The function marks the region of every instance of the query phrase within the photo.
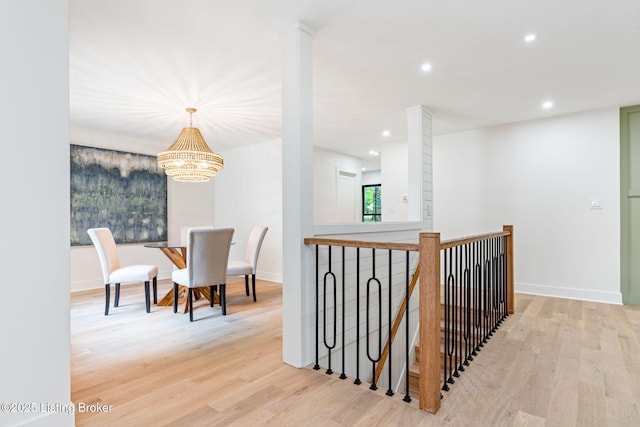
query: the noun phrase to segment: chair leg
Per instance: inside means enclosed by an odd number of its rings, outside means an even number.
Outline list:
[[[145,298],[146,312],[149,313],[150,313],[150,294],[149,281],[145,281],[144,284],[145,294]]]
[[[214,287],[212,284],[209,288],[210,294],[210,306],[213,307],[214,305]]]
[[[246,296],[248,296],[250,295],[249,290],[249,280],[248,275],[246,275],[244,276],[245,282],[245,288]]]
[[[153,300],[154,304],[157,304],[157,276],[153,278]]]
[[[255,274],[252,274],[252,285],[253,301],[256,302],[256,287],[255,278]]]
[[[226,315],[226,284],[220,284],[220,297],[222,312],[223,315]]]
[[[189,288],[188,291],[189,312],[190,322],[193,322],[193,288]]]
[[[118,307],[119,306],[120,288],[120,283],[116,283],[115,286],[115,294],[114,303],[114,307]]]
[[[173,294],[174,292],[173,305],[173,309],[174,313],[177,313],[178,307],[179,285],[175,282],[174,283],[174,287]]]
[[[105,316],[107,316],[109,311],[110,301],[110,284],[105,284]]]

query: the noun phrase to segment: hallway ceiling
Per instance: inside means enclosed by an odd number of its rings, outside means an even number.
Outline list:
[[[128,147],[132,151],[156,153],[169,146],[189,120],[184,107],[197,107],[193,125],[199,127],[210,146],[217,151],[281,137],[282,33],[297,19],[317,31],[314,40],[314,143],[319,146],[364,158],[383,142],[406,140],[406,108],[421,104],[432,110],[435,135],[606,107],[640,104],[640,2],[636,0],[611,0],[606,3],[580,0],[538,1],[488,0],[482,2],[417,0],[227,0],[70,0],[70,109],[72,137],[75,129],[108,132],[137,139],[141,147]],[[532,32],[538,35],[536,42],[526,43],[523,36]],[[554,100],[552,109],[540,108],[545,100]],[[428,61],[433,70],[424,73],[420,67]]]

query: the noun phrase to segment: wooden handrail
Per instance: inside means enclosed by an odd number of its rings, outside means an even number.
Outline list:
[[[307,245],[323,245],[341,247],[346,247],[365,248],[376,249],[391,250],[410,251],[416,252],[420,249],[418,244],[394,242],[374,242],[349,240],[318,238],[305,238],[303,242]]]
[[[341,247],[349,247],[394,250],[399,250],[416,252],[419,251],[419,244],[394,242],[375,242],[351,240],[339,239],[317,238],[305,238],[303,242],[307,245],[323,245]],[[513,233],[513,226],[504,226],[503,232],[498,232],[488,233],[454,239],[441,241],[440,248],[445,249],[466,244],[498,237],[509,236]]]
[[[512,231],[506,229],[501,232],[488,233],[484,234],[476,235],[443,241],[439,244],[441,249],[446,249],[471,243],[485,240],[498,237],[502,237],[511,235]]]
[[[373,383],[379,378],[387,358],[389,351],[390,342],[392,343],[406,311],[406,302],[407,298],[403,298],[402,302],[398,310],[391,329],[391,333],[386,342],[380,357],[380,359],[376,367],[375,377],[373,379]],[[408,292],[410,298],[420,275],[418,266],[415,271],[410,282]]]

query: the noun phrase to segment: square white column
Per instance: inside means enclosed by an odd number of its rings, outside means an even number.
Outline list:
[[[304,237],[312,237],[313,215],[313,164],[312,81],[313,31],[300,23],[295,23],[287,31],[284,37],[283,89],[282,107],[283,125],[283,298],[282,306],[283,316],[283,362],[300,368],[311,363],[313,354],[315,318],[314,313],[314,251],[303,244]]]
[[[432,214],[433,210],[432,147],[432,114],[425,106],[420,105],[407,109],[408,141],[408,156],[409,160],[408,179],[409,183],[408,190],[408,221],[422,221],[426,230],[432,230],[433,226]]]

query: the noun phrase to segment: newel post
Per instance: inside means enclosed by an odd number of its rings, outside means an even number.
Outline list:
[[[513,256],[514,250],[513,229],[513,225],[503,225],[503,231],[508,231],[509,235],[506,238],[506,265],[507,273],[506,271],[507,291],[507,308],[508,314],[514,314],[514,260]]]
[[[440,321],[441,317],[440,288],[440,233],[420,233],[419,246],[420,289],[419,302],[420,308],[419,312],[420,326],[420,356],[419,360],[420,378],[420,393],[419,408],[435,414],[439,410],[440,403]]]

